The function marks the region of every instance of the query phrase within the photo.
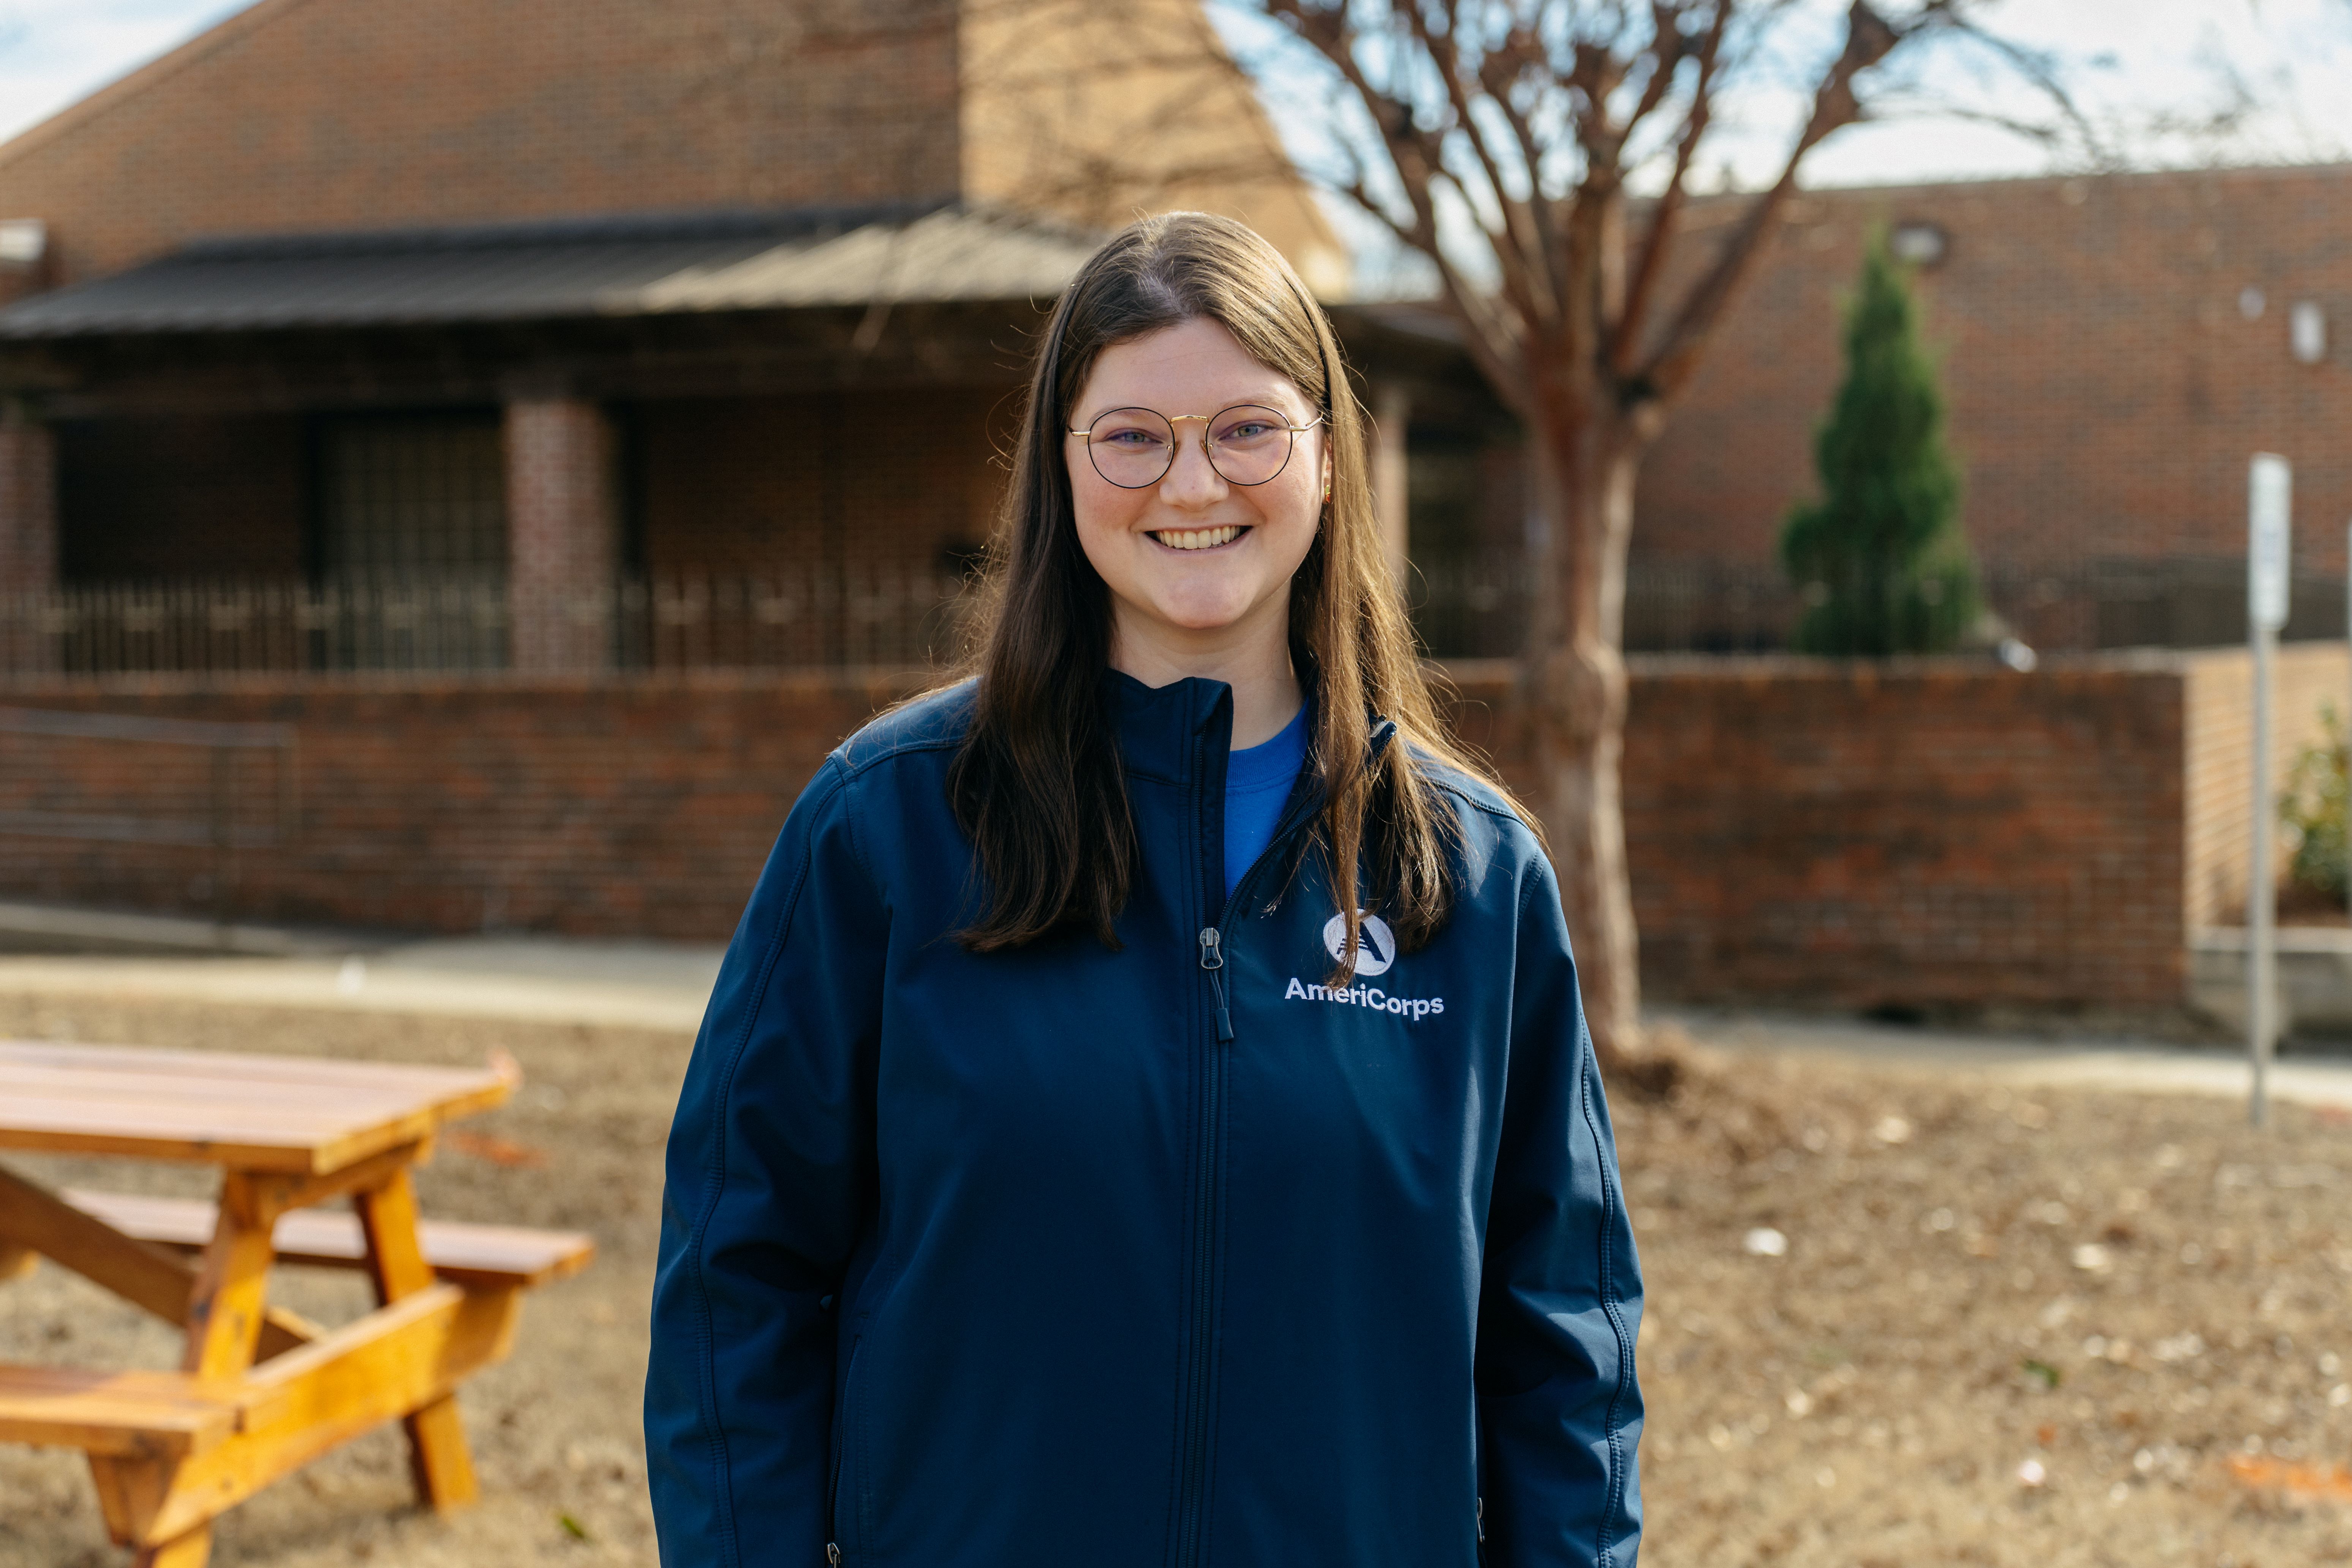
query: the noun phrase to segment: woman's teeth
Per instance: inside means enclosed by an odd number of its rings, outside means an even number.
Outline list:
[[[1245,530],[1234,524],[1213,529],[1188,531],[1155,531],[1152,536],[1162,544],[1180,550],[1199,550],[1217,547],[1233,542]]]

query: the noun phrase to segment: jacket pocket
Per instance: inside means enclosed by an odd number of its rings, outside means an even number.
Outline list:
[[[835,1563],[843,1560],[839,1548],[845,1516],[842,1499],[845,1446],[849,1419],[851,1382],[863,1333],[853,1337],[838,1386],[831,1426],[831,1454],[826,1491],[828,1560]]]

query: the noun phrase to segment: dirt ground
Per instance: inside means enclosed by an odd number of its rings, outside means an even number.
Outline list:
[[[2352,1420],[2352,1117],[2283,1107],[2263,1136],[2228,1101],[2004,1088],[1986,1079],[1872,1068],[1847,1058],[1711,1059],[1671,1102],[1617,1101],[1622,1162],[1652,1294],[1641,1350],[1651,1420],[1643,1447],[1649,1568],[2151,1565],[2284,1568],[2351,1561]],[[470,1383],[461,1397],[486,1492],[482,1506],[445,1523],[408,1506],[404,1462],[389,1432],[353,1444],[226,1516],[214,1560],[224,1568],[654,1563],[636,1426],[663,1137],[688,1042],[672,1034],[445,1019],[0,997],[0,1034],[428,1061],[477,1060],[503,1047],[529,1074],[519,1101],[449,1142],[420,1183],[429,1213],[589,1229],[603,1250],[591,1271],[530,1299],[513,1360]],[[0,1289],[0,1360],[169,1365],[173,1336],[52,1267]],[[115,1563],[77,1455],[0,1447],[0,1568],[91,1568]],[[202,1171],[11,1155],[37,1179],[137,1190],[201,1192]],[[279,1299],[331,1321],[364,1307],[356,1278],[286,1270]]]

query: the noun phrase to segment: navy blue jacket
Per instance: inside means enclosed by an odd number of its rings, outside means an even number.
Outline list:
[[[1628,1567],[1638,1544],[1638,1269],[1557,888],[1538,843],[1487,785],[1441,771],[1461,817],[1460,900],[1432,945],[1403,956],[1373,923],[1352,984],[1332,989],[1334,900],[1317,853],[1285,882],[1320,791],[1303,775],[1269,848],[1225,900],[1220,840],[1231,691],[1201,679],[1155,689],[1108,676],[1142,856],[1115,952],[1078,931],[1014,952],[976,956],[950,938],[974,914],[973,858],[943,787],[971,704],[957,687],[877,720],[832,754],[793,807],[731,944],[689,1066],[669,1145],[646,1409],[650,1488],[667,1568],[1320,1568]]]

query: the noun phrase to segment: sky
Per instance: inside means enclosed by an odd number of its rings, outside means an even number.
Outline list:
[[[2109,124],[2111,148],[2130,163],[2319,161],[2352,154],[2352,0],[1979,0],[1984,17],[2011,39],[2049,53],[2064,66],[2086,108]],[[248,0],[0,0],[0,140],[15,134],[237,10]],[[1815,153],[1806,170],[1807,184],[1871,184],[2052,172],[2048,151],[2005,132],[1924,113],[1844,131]],[[1790,59],[1785,79],[1756,79],[1729,110],[1726,130],[1702,170],[1703,184],[1752,186],[1769,179],[1803,100],[1791,85],[1807,62]],[[2043,109],[2012,72],[1983,70],[1984,58],[1952,51],[1921,58],[1921,89],[2030,117]],[[2243,125],[2226,139],[2191,141],[2149,129],[2152,113],[2220,102],[2231,95],[2233,80],[2253,106]],[[1799,0],[1819,42],[1834,41],[1843,8],[1838,0]],[[1274,104],[1294,141],[1313,137],[1297,107]],[[1225,15],[1227,37],[1247,42]]]

